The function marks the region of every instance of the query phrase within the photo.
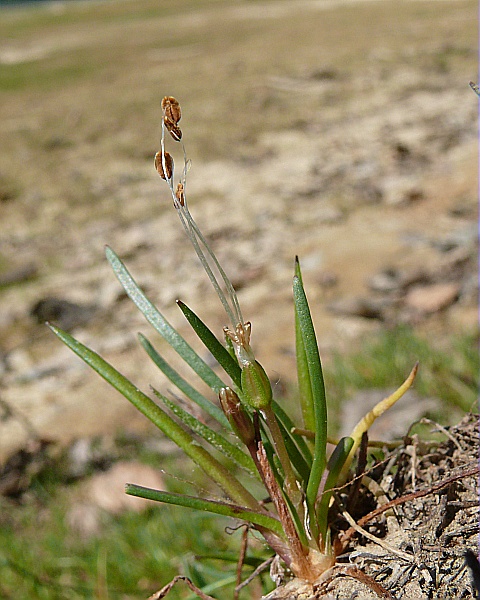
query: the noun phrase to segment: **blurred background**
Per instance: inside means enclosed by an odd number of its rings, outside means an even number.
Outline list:
[[[236,287],[245,318],[251,320],[255,353],[272,378],[278,398],[292,398],[295,370],[291,284],[295,254],[300,258],[325,368],[335,431],[354,421],[367,404],[401,383],[417,359],[421,373],[404,415],[393,419],[399,434],[424,413],[450,424],[476,405],[477,347],[477,99],[467,83],[477,77],[477,4],[471,0],[420,1],[240,0],[114,0],[73,2],[0,2],[0,449],[3,547],[12,549],[0,558],[0,592],[4,598],[140,598],[152,593],[179,570],[208,581],[219,577],[187,557],[225,543],[222,526],[187,524],[184,512],[160,508],[138,517],[122,507],[89,511],[94,493],[81,488],[125,456],[177,469],[180,459],[131,407],[56,340],[43,323],[51,320],[97,351],[148,393],[149,383],[166,392],[168,386],[137,345],[136,331],[142,331],[163,348],[121,289],[104,258],[104,244],[112,246],[170,322],[188,337],[189,333],[174,299],[182,298],[219,334],[227,319],[176,218],[167,187],[152,167],[161,132],[161,97],[173,94],[182,105],[184,142],[193,166],[188,175],[189,207]],[[178,524],[195,532],[173,545]],[[172,554],[168,556],[159,535],[165,535]],[[105,540],[105,518],[114,548]],[[378,435],[392,435],[392,421]],[[137,519],[142,519],[143,538],[139,540]],[[183,158],[173,144],[177,166]]]

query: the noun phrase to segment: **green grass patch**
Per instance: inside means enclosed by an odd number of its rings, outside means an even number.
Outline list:
[[[95,69],[95,64],[87,59],[83,59],[80,52],[74,61],[64,60],[64,57],[60,57],[56,60],[35,60],[12,64],[0,64],[0,92],[11,92],[25,90],[30,92],[34,89],[38,89],[44,91],[51,90],[77,80],[83,77],[90,77]]]
[[[73,503],[72,498],[80,499],[76,491],[78,484],[65,485],[61,472],[61,461],[56,468],[52,464],[32,481],[31,487],[18,504],[0,497],[0,598],[5,599],[29,598],[37,600],[77,600],[90,598],[127,600],[148,597],[180,573],[188,575],[198,587],[221,585],[217,592],[219,598],[232,596],[235,570],[241,531],[225,536],[225,528],[235,526],[235,522],[229,519],[191,510],[154,503],[143,513],[128,512],[117,518],[100,511],[100,529],[95,536],[85,539],[69,525],[69,512]],[[244,571],[245,577],[269,555],[255,542]],[[186,585],[178,584],[169,595],[172,600],[193,598]],[[136,443],[137,455],[151,464],[153,456]],[[173,487],[184,492],[192,490],[178,479],[173,481]],[[266,575],[264,593],[273,587]],[[172,472],[176,461],[172,459],[170,466]],[[250,598],[248,590],[241,598]],[[157,464],[166,462],[157,458]]]
[[[400,327],[389,331],[385,331],[369,340],[361,350],[348,357],[336,354],[326,373],[327,387],[329,398],[337,404],[357,390],[377,388],[390,388],[404,379],[416,361],[419,361],[419,370],[413,388],[421,395],[439,398],[439,416],[444,424],[451,424],[448,411],[445,415],[444,409],[449,407],[456,415],[460,411],[475,411],[477,407],[478,375],[480,366],[476,335],[451,336],[447,344],[432,346],[427,339],[415,333],[411,328]]]

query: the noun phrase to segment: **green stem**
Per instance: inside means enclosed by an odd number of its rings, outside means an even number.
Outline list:
[[[270,404],[268,407],[263,409],[262,412],[265,418],[267,426],[271,434],[272,440],[276,453],[284,472],[285,478],[284,484],[286,493],[297,510],[303,514],[302,500],[302,496],[297,484],[297,482],[283,438],[275,414]]]

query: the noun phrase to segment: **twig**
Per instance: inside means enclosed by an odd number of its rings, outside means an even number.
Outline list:
[[[379,538],[368,532],[357,524],[351,515],[346,511],[342,511],[342,515],[356,532],[359,533],[371,541],[379,545],[383,548],[388,552],[395,555],[405,561],[410,563],[414,562],[414,557],[409,554],[397,549]]]
[[[360,519],[356,524],[361,527],[377,516],[394,507],[418,498],[423,497],[438,491],[460,479],[480,474],[480,467],[476,466],[466,470],[457,475],[454,475],[426,489],[410,493],[398,498],[378,507]],[[348,542],[355,533],[355,529],[352,525],[341,537],[342,547],[345,548]]]
[[[198,588],[194,584],[188,577],[179,575],[181,576],[175,576],[171,582],[165,586],[160,590],[148,598],[148,600],[160,600],[166,596],[173,587],[178,581],[184,581],[191,590],[202,600],[218,600],[204,593]]]
[[[435,421],[425,417],[424,417],[417,423],[422,424],[429,424],[434,425],[437,430],[441,432],[445,435],[454,443],[458,450],[462,450],[461,446],[457,439],[444,427]]]
[[[233,600],[238,600],[242,575],[242,569],[244,562],[247,550],[248,544],[248,538],[249,528],[248,524],[243,524],[244,530],[242,534],[242,541],[241,545],[239,558],[237,563],[236,578],[236,586],[234,591]]]
[[[329,570],[328,574],[325,578],[326,573],[322,576],[318,582],[314,584],[314,590],[316,594],[324,594],[320,597],[325,597],[329,590],[329,585],[341,576],[347,576],[356,579],[368,587],[380,598],[387,600],[394,600],[393,596],[381,585],[371,577],[363,572],[355,566],[340,567],[340,565],[338,565]]]
[[[269,567],[276,556],[272,556],[259,565],[251,574],[248,578],[238,585],[235,589],[235,591],[240,591],[244,587],[245,587],[256,577],[268,567]]]

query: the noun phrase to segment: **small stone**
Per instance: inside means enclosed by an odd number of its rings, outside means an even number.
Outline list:
[[[351,316],[360,317],[368,319],[376,319],[383,320],[384,316],[384,303],[368,298],[355,297],[351,298],[342,298],[328,305],[328,310],[337,315],[344,316]]]
[[[120,514],[127,510],[142,511],[147,507],[149,501],[125,494],[125,483],[136,483],[145,487],[157,489],[163,487],[163,479],[158,471],[141,463],[133,461],[120,461],[107,471],[93,476],[87,484],[86,492],[89,502],[114,515]]]
[[[395,268],[387,268],[372,276],[369,280],[368,283],[369,288],[373,291],[383,293],[389,293],[398,290],[400,286],[400,274]]]
[[[31,309],[30,314],[40,324],[47,322],[51,322],[66,331],[70,331],[80,326],[86,325],[93,316],[96,310],[96,305],[81,305],[61,298],[47,297],[36,302]]]
[[[458,299],[460,291],[460,285],[457,283],[440,283],[429,285],[412,287],[407,293],[405,300],[405,306],[418,312],[422,313],[431,314],[437,312],[446,308],[452,304]]]

